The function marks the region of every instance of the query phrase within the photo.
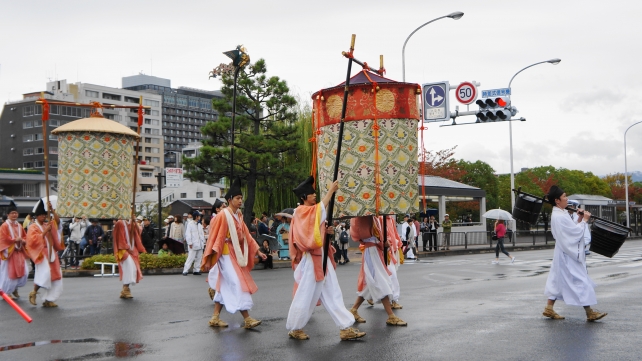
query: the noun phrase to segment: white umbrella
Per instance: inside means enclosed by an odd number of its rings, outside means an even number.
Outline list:
[[[492,209],[483,214],[482,217],[488,218],[490,219],[509,220],[513,220],[512,214],[508,212],[500,209]]]
[[[50,203],[51,203],[53,208],[56,209],[57,207],[57,195],[51,195],[49,197]],[[40,199],[42,201],[44,205],[45,211],[48,211],[47,200],[46,196]],[[33,211],[34,212],[36,212],[36,207],[37,209],[38,201],[35,206],[34,204]]]

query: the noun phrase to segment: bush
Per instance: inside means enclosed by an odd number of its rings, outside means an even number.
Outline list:
[[[187,254],[164,256],[166,257],[159,257],[154,254],[148,254],[146,253],[139,256],[140,264],[141,269],[172,268],[182,268],[185,262],[186,262]],[[100,265],[95,265],[95,262],[99,262],[116,263],[114,255],[95,255],[84,260],[80,268],[89,270],[94,269],[100,269]]]

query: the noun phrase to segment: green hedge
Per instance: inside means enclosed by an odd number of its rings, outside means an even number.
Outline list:
[[[141,269],[170,268],[182,268],[186,262],[187,254],[177,255],[172,255],[163,257],[159,257],[154,254],[148,254],[147,253],[139,255]],[[110,255],[96,255],[85,259],[82,263],[81,268],[89,270],[94,269],[100,269],[100,265],[96,265],[95,262],[99,262],[116,263],[114,255],[108,254]]]

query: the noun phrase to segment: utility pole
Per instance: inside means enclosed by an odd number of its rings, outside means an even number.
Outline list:
[[[162,211],[161,194],[162,182],[162,178],[166,178],[163,174],[163,170],[162,168],[156,176],[157,180],[158,200],[158,229],[157,242],[160,248],[160,244],[162,237]]]

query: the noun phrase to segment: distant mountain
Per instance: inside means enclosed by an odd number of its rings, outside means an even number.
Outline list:
[[[642,181],[642,172],[640,171],[634,171],[636,172],[631,172],[632,180],[634,182],[638,182]]]

